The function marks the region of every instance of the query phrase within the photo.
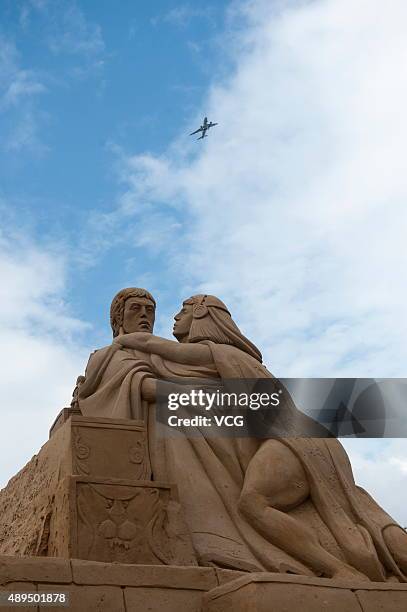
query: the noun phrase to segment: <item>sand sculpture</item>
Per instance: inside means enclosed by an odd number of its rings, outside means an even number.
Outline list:
[[[153,335],[156,301],[145,289],[129,288],[118,293],[111,305],[112,344],[91,354],[84,376],[79,376],[71,407],[62,411],[51,429],[50,438],[38,454],[0,491],[0,579],[8,561],[30,557],[32,563],[64,559],[102,566],[106,575],[118,564],[134,569],[134,577],[142,567],[149,578],[144,603],[137,599],[137,610],[164,609],[175,610],[196,577],[212,577],[203,588],[192,587],[196,596],[181,604],[189,611],[283,610],[301,600],[303,610],[322,610],[329,599],[331,609],[379,610],[407,609],[407,533],[354,480],[349,459],[340,442],[317,427],[319,437],[301,436],[308,419],[287,398],[270,438],[236,437],[209,437],[197,430],[194,436],[159,437],[154,408],[159,380],[214,379],[274,379],[262,362],[260,350],[241,333],[224,303],[213,295],[197,295],[185,300],[175,320],[173,341]],[[178,577],[171,588],[156,584],[157,566],[164,566]],[[124,592],[123,607],[136,587],[117,577],[111,584]],[[34,586],[40,591],[43,580],[38,579]],[[72,584],[68,587],[75,593],[80,586]],[[106,598],[106,610],[114,609]]]

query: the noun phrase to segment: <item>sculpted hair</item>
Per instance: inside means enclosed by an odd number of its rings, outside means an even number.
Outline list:
[[[247,353],[260,362],[262,361],[262,355],[258,348],[249,340],[244,336],[232,318],[227,308],[223,302],[214,296],[208,295],[195,295],[183,303],[193,305],[193,318],[188,337],[188,341],[192,343],[207,340],[211,341],[218,344],[226,344],[234,346]]]
[[[120,328],[123,323],[124,309],[125,301],[131,297],[142,297],[151,300],[156,308],[156,302],[152,295],[146,289],[133,287],[123,289],[116,294],[112,301],[110,311],[110,322],[113,333],[113,337],[116,337],[119,333]]]

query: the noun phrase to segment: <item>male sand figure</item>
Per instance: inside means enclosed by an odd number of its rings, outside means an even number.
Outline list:
[[[116,342],[92,353],[88,362],[84,380],[79,386],[77,394],[79,407],[83,415],[113,418],[129,418],[143,420],[147,419],[145,402],[143,403],[141,395],[141,388],[146,378],[152,375],[151,367],[147,355],[131,349],[127,349]],[[152,295],[144,289],[132,287],[121,290],[113,299],[110,311],[110,321],[113,333],[113,338],[138,332],[152,334],[154,325],[156,304]]]
[[[314,439],[301,436],[305,420],[289,401],[286,406],[287,413],[285,437],[263,441],[246,438],[210,438],[203,435],[167,442],[169,478],[177,483],[200,562],[246,570],[261,569],[317,575],[335,578],[352,578],[380,581],[391,579],[406,581],[407,567],[407,535],[400,527],[366,492],[355,485],[350,464],[345,451],[336,439]],[[179,343],[140,332],[121,336],[114,341],[125,347],[145,352],[154,363],[153,370],[158,378],[184,377],[239,378],[273,378],[262,364],[261,353],[238,329],[225,305],[215,296],[199,295],[186,300],[175,318],[174,333]],[[154,385],[151,378],[146,380],[143,392],[150,401],[154,398]]]

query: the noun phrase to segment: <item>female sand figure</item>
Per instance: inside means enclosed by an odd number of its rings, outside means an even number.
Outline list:
[[[286,414],[276,426],[272,439],[258,440],[251,438],[214,438],[203,435],[166,440],[167,478],[177,484],[200,563],[251,571],[263,570],[322,576],[338,579],[354,578],[364,580],[384,581],[388,579],[407,581],[407,534],[365,491],[355,485],[349,460],[342,446],[336,439],[300,437],[304,427],[304,417],[289,400],[283,409]],[[179,343],[145,333],[136,333],[119,336],[115,341],[128,348],[144,352],[148,355],[157,378],[192,377],[261,379],[273,377],[263,365],[260,352],[239,330],[226,307],[218,298],[208,295],[198,295],[186,300],[175,318],[174,334]],[[144,398],[151,402],[155,400],[155,380],[147,377],[143,382],[142,391]],[[284,437],[279,437],[279,427],[285,428]]]

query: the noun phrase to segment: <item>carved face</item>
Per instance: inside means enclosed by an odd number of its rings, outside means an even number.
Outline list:
[[[124,333],[141,332],[148,332],[152,333],[155,319],[155,307],[151,300],[144,297],[130,297],[125,302],[123,320],[123,329]]]
[[[174,336],[179,340],[188,336],[192,322],[193,318],[193,308],[192,304],[186,304],[184,303],[179,313],[176,314],[174,318],[175,320],[173,331]]]

